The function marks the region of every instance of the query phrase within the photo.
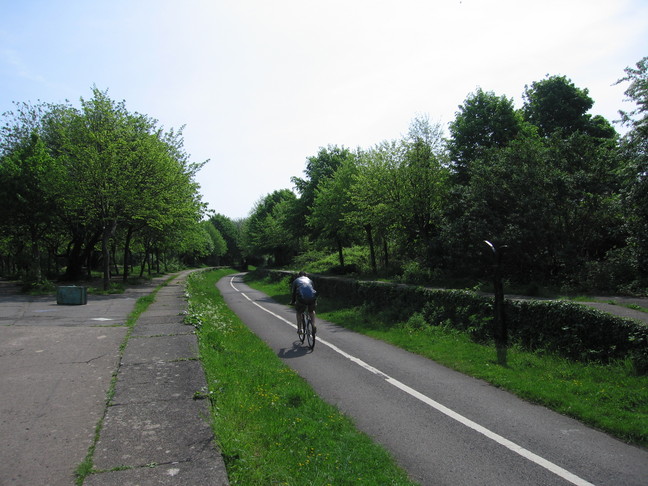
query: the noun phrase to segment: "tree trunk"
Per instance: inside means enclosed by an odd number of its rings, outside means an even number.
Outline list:
[[[336,238],[336,241],[338,248],[339,261],[342,268],[343,270],[345,265],[344,263],[344,260],[343,249],[341,241],[339,238]]]
[[[102,237],[103,281],[103,290],[105,291],[109,290],[110,286],[110,265],[111,263],[109,242],[117,226],[117,222],[113,221],[108,225],[104,226],[103,231]]]
[[[383,245],[384,261],[385,268],[386,270],[389,266],[389,259],[388,246],[387,239],[383,237]]]
[[[123,281],[126,282],[128,278],[129,274],[131,256],[130,253],[130,245],[132,234],[132,227],[129,227],[127,233],[124,246],[124,262]]]
[[[149,258],[149,251],[147,247],[145,250],[145,254],[141,264],[141,266],[139,278],[142,278],[146,267],[146,264]]]
[[[37,283],[42,281],[42,276],[40,262],[40,249],[38,243],[37,233],[35,228],[31,228],[31,258],[29,274],[28,279],[33,282],[37,282]]]
[[[118,276],[119,274],[119,269],[117,260],[116,255],[116,244],[114,240],[111,246],[111,259],[114,270],[115,275]]]
[[[63,279],[67,281],[75,281],[80,280],[83,276],[83,272],[82,267],[85,260],[85,256],[83,253],[83,243],[82,239],[74,239],[71,248],[68,254],[66,270]]]
[[[103,290],[106,291],[110,288],[110,257],[109,244],[110,232],[108,227],[105,227],[103,232],[102,239],[102,262],[103,284]]]
[[[372,233],[372,227],[370,223],[364,226],[367,236],[368,242],[370,249],[370,256],[373,273],[377,273],[377,268],[375,251],[373,238]]]

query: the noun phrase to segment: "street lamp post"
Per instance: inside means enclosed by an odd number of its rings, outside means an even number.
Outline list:
[[[495,296],[494,309],[494,337],[497,353],[497,360],[500,365],[506,366],[507,360],[508,332],[504,312],[504,296],[501,272],[502,253],[506,246],[501,246],[497,249],[494,244],[487,240],[483,240],[490,247],[494,255],[493,272],[493,280]]]

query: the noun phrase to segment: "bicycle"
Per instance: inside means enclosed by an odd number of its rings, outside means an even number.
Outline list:
[[[302,313],[302,326],[299,326],[297,331],[301,343],[303,344],[306,339],[309,349],[313,350],[315,345],[316,333],[315,325],[314,327],[309,311],[308,313],[308,305]]]

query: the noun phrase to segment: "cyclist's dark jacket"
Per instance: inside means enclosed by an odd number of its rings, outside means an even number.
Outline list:
[[[305,276],[296,278],[293,282],[292,287],[292,300],[307,304],[313,303],[316,299],[317,293],[314,288],[312,280]]]

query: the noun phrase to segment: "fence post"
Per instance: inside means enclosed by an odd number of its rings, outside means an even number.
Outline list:
[[[502,253],[506,247],[504,244],[497,249],[494,244],[487,240],[483,240],[490,247],[494,255],[493,266],[493,280],[495,296],[494,309],[494,337],[497,353],[497,360],[499,365],[506,366],[507,364],[508,332],[504,312],[504,296],[501,272]]]

